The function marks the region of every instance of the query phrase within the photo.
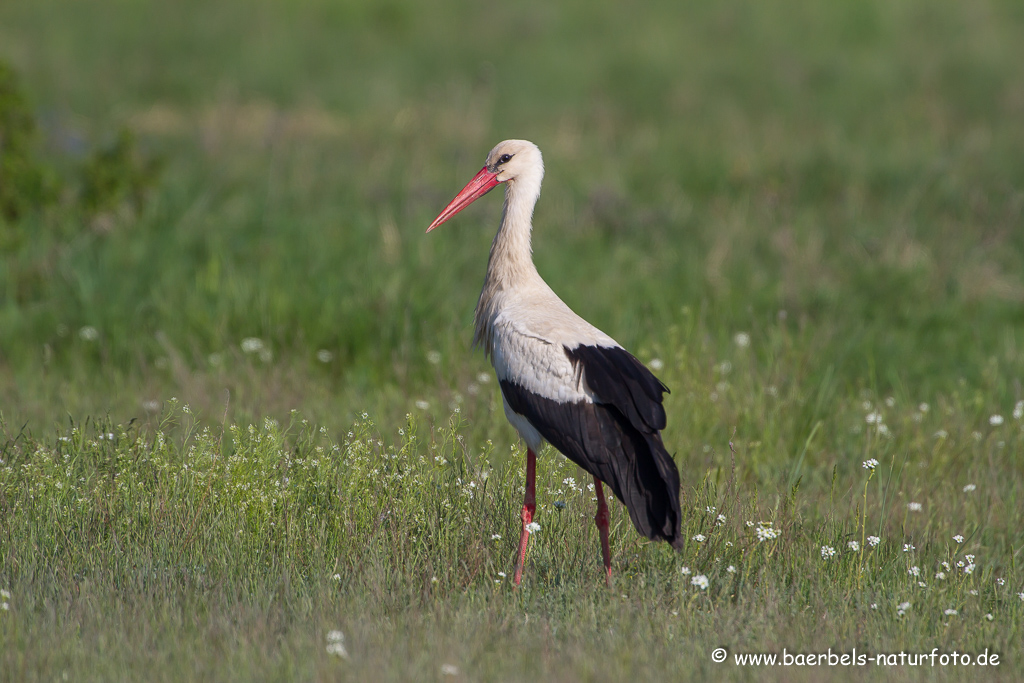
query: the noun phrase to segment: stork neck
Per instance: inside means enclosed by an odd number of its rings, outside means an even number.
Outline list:
[[[487,283],[498,288],[502,288],[537,274],[532,258],[531,236],[532,230],[532,214],[540,192],[540,184],[527,177],[521,177],[507,182],[501,225],[492,244],[486,277]]]

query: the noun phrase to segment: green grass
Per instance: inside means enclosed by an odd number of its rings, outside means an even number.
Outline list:
[[[793,679],[819,680],[824,670],[712,665],[712,648],[741,652],[996,650],[1003,662],[987,674],[1010,681],[1021,677],[1024,430],[1013,410],[1024,397],[1024,15],[1016,2],[754,2],[378,3],[274,0],[166,3],[17,0],[0,4],[0,56],[20,73],[41,125],[42,155],[59,170],[76,168],[127,126],[148,154],[163,160],[162,175],[141,211],[118,210],[90,219],[57,206],[0,227],[0,590],[12,593],[0,618],[0,680],[169,680],[451,679],[440,667],[454,664],[458,680]],[[548,452],[539,461],[539,524],[519,592],[497,574],[513,569],[523,461],[483,355],[470,350],[471,319],[501,201],[491,196],[428,237],[422,232],[499,139],[531,138],[545,151],[546,183],[535,219],[535,259],[542,274],[572,307],[659,369],[669,387],[666,443],[681,468],[688,538],[704,534],[680,553],[639,540],[619,505],[613,506],[614,589],[603,588],[591,496],[562,482],[587,480],[562,457]],[[885,672],[897,680],[968,678],[976,670],[900,667]],[[327,653],[326,633],[343,630],[348,660]],[[847,546],[872,534],[883,540],[862,553]],[[757,541],[759,522],[780,530],[777,540]],[[829,669],[839,679],[861,679],[861,669]],[[967,553],[976,556],[972,575],[955,567]],[[709,577],[707,592],[689,583],[693,573]],[[245,338],[260,339],[264,353],[242,349]],[[870,481],[861,461],[881,461]]]

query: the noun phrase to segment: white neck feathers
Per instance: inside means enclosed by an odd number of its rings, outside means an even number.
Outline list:
[[[538,162],[506,182],[505,198],[501,225],[492,243],[485,279],[476,310],[474,344],[483,346],[485,353],[489,353],[492,339],[491,327],[502,293],[533,278],[539,278],[532,256],[531,239],[533,210],[539,197],[544,170],[538,154]]]

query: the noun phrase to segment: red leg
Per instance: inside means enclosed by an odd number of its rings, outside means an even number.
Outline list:
[[[599,531],[602,549],[602,553],[604,565],[606,572],[606,584],[611,586],[611,561],[609,541],[609,513],[601,481],[594,477],[595,488],[595,492],[597,496],[597,512],[594,519],[596,525]]]
[[[516,587],[520,584],[526,553],[529,534],[527,527],[533,520],[535,509],[535,479],[536,457],[534,452],[528,448],[527,453],[527,462],[524,505],[521,512],[522,528],[518,552],[518,557],[513,580]]]

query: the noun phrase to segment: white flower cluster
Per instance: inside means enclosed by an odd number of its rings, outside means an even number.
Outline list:
[[[348,659],[349,655],[344,643],[345,638],[343,632],[339,630],[332,630],[327,633],[326,639],[327,639],[326,651],[330,654],[343,659]]]

